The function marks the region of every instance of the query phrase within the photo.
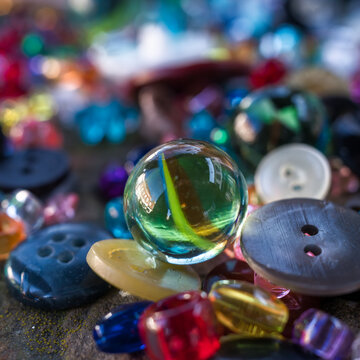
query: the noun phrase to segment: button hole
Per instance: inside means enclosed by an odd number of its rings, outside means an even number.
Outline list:
[[[83,247],[86,243],[86,240],[85,240],[81,238],[77,238],[73,240],[72,243],[73,246],[79,248]]]
[[[49,246],[45,246],[40,248],[39,248],[37,252],[38,256],[43,257],[41,258],[49,257],[53,252],[53,248],[52,248]]]
[[[297,185],[293,185],[292,188],[294,191],[301,191],[303,189],[302,185],[296,184]]]
[[[64,263],[65,263],[65,264],[70,262],[73,258],[73,254],[72,253],[68,251],[63,251],[65,252],[60,253],[57,258],[59,262]]]
[[[302,233],[306,236],[313,236],[317,234],[318,234],[318,228],[316,226],[307,224],[308,225],[304,225],[301,229]]]
[[[62,233],[56,233],[52,235],[51,240],[54,242],[61,242],[66,238],[66,234]]]
[[[32,171],[33,170],[29,167],[26,166],[21,169],[21,173],[25,175],[30,174]]]
[[[304,252],[307,256],[311,257],[315,257],[320,255],[322,251],[320,247],[314,244],[309,244],[311,245],[306,245],[304,248]]]

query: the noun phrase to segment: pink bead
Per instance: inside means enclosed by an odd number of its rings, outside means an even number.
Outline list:
[[[146,350],[147,354],[151,360],[204,360],[209,358],[220,348],[219,337],[216,326],[216,321],[212,306],[205,293],[196,291],[187,292],[180,293],[157,302],[146,309],[139,321],[139,331],[142,339],[146,346]]]
[[[59,223],[66,222],[74,218],[79,199],[78,195],[74,193],[70,193],[68,194],[60,194],[56,195],[49,200],[46,204],[44,208],[44,216],[46,225],[50,225]]]
[[[12,128],[10,133],[10,137],[16,149],[40,148],[57,149],[61,148],[63,144],[63,136],[51,122],[47,121],[38,121],[30,119],[24,122],[19,123],[18,125]]]

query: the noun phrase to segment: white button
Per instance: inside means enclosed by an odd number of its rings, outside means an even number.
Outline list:
[[[307,198],[324,199],[329,191],[331,180],[331,171],[330,166],[325,156],[316,149],[308,145],[302,144],[288,144],[280,147],[272,151],[264,157],[256,169],[255,178],[255,185],[257,193],[265,203],[283,199],[294,198]]]

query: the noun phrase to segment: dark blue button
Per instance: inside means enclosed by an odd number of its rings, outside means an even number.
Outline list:
[[[129,353],[143,350],[145,346],[141,340],[138,330],[138,319],[144,311],[152,302],[146,301],[123,305],[112,311],[104,317],[104,319],[95,326],[93,333],[95,341],[99,349],[102,351],[110,353]]]
[[[59,151],[40,149],[32,149],[16,152],[12,155],[1,160],[0,163],[0,190],[7,191],[11,191],[20,188],[27,189],[34,193],[39,194],[49,191],[58,185],[66,176],[69,172],[70,168],[69,161],[66,153]]]
[[[5,266],[5,275],[10,291],[17,299],[26,304],[46,309],[65,309],[75,307],[91,301],[97,298],[109,289],[109,285],[97,276],[86,263],[86,256],[90,248],[94,243],[111,237],[107,232],[92,224],[60,224],[49,227],[34,234],[12,252]]]

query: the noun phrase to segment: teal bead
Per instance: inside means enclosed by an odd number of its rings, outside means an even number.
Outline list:
[[[240,227],[246,213],[247,203],[247,186],[242,174],[233,160],[224,152],[218,148],[206,142],[191,140],[176,140],[162,145],[152,150],[136,165],[127,182],[124,194],[124,208],[126,220],[129,229],[135,240],[147,250],[164,261],[175,264],[191,264],[205,261],[217,255],[231,242],[239,235]]]
[[[132,236],[127,227],[124,214],[123,205],[123,197],[118,197],[113,199],[106,204],[105,211],[105,222],[107,230],[111,232],[116,238],[125,239],[132,239]]]

